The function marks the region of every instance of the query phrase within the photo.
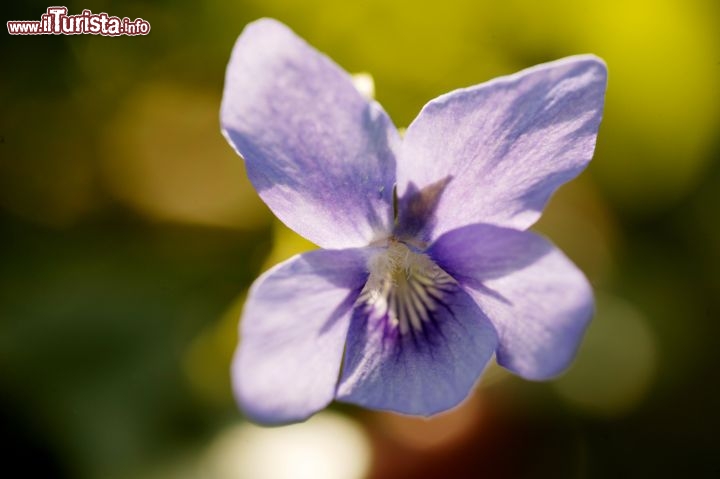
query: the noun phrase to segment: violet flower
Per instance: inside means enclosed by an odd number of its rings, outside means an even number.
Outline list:
[[[593,312],[592,290],[583,274],[551,243],[527,229],[538,219],[552,192],[582,171],[592,157],[603,106],[607,70],[601,59],[588,55],[570,57],[440,96],[426,105],[401,137],[379,104],[365,99],[353,86],[350,76],[276,20],[263,19],[248,25],[236,43],[227,71],[221,117],[223,134],[245,160],[248,176],[264,202],[285,224],[323,249],[295,256],[262,275],[251,288],[241,321],[241,342],[233,361],[232,376],[236,399],[251,420],[272,425],[303,420],[335,400],[413,415],[432,415],[457,405],[468,395],[493,353],[500,365],[525,378],[538,380],[556,376],[570,364]]]

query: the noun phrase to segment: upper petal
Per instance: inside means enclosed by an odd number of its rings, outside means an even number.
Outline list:
[[[328,58],[315,50],[282,24],[269,18],[248,24],[236,43],[227,69],[221,113],[222,133],[245,160],[248,176],[262,198],[279,218],[292,229],[322,247],[337,248],[365,245],[381,234],[389,231],[393,220],[392,198],[395,179],[395,158],[393,150],[400,137],[389,118],[377,103],[367,101],[353,86],[350,76]]]
[[[446,94],[428,103],[406,131],[398,166],[398,188],[400,220],[400,234],[419,236],[422,240],[429,241],[452,229],[475,223],[486,223],[525,229],[537,220],[550,196],[559,186],[578,175],[591,159],[602,114],[606,81],[606,66],[601,60],[589,54],[548,63],[482,84]]]
[[[545,239],[533,233],[488,225],[470,225],[441,236],[428,252],[442,267],[457,279],[488,317],[497,330],[499,341],[496,357],[499,364],[528,379],[545,379],[561,373],[572,361],[594,310],[592,290],[584,275],[564,254]]]
[[[362,248],[336,251],[318,250],[293,257],[262,275],[251,288],[242,316],[240,344],[233,359],[232,378],[236,398],[247,415],[257,422],[273,424],[303,420],[325,406],[333,399],[353,305],[367,277],[366,267],[367,251]]]
[[[357,404],[365,407],[426,416],[441,412],[455,406],[467,397],[497,346],[496,332],[483,313],[466,293],[457,287],[438,301],[430,319],[424,322],[421,330],[411,329],[403,334],[398,326],[388,322],[388,316],[378,317],[356,308],[348,335],[345,358],[337,395],[338,400]]]

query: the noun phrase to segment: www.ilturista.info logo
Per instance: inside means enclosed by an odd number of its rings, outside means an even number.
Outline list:
[[[80,15],[67,15],[68,9],[64,7],[48,7],[46,13],[42,15],[39,21],[7,21],[8,32],[12,35],[32,35],[63,34],[67,35],[82,34],[90,34],[108,36],[133,35],[147,35],[150,31],[150,23],[140,18],[133,20],[111,16],[105,13],[94,14],[86,8]]]

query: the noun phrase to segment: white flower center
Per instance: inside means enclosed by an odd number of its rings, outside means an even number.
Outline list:
[[[386,250],[373,256],[369,261],[368,268],[370,273],[367,282],[358,299],[358,304],[364,305],[366,313],[375,319],[385,319],[391,327],[398,328],[402,335],[412,331],[422,331],[423,324],[434,319],[435,310],[441,305],[444,297],[456,287],[457,282],[426,255],[413,252],[403,243],[391,239]]]

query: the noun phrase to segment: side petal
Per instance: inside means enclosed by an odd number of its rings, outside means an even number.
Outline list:
[[[344,364],[337,395],[338,400],[356,404],[369,408],[393,411],[399,413],[429,416],[454,407],[467,397],[497,347],[497,336],[492,326],[470,297],[458,287],[454,292],[444,298],[431,321],[425,323],[422,331],[411,331],[404,334],[387,322],[387,317],[374,317],[357,308],[353,316],[348,337]]]
[[[233,360],[232,375],[234,392],[241,407],[250,419],[260,423],[277,424],[303,420],[324,407],[333,399],[342,360],[342,356],[353,305],[366,279],[366,251],[361,249],[334,251],[318,250],[293,257],[262,275],[251,288],[242,316],[240,343]]]
[[[269,18],[248,24],[236,43],[227,69],[221,112],[222,131],[230,143],[245,160],[249,178],[263,200],[284,223],[303,236],[324,248],[341,248],[367,245],[380,234],[389,232],[393,221],[393,188],[395,180],[395,157],[393,151],[400,138],[389,118],[377,103],[367,101],[354,87],[350,76],[328,58],[315,50],[282,24]]]
[[[561,185],[578,175],[591,160],[602,115],[607,72],[603,61],[589,54],[548,63],[482,84],[448,93],[428,103],[407,130],[398,164],[399,234],[416,236],[428,242],[456,228],[475,223],[486,223],[526,230],[538,219],[551,194]]]
[[[496,357],[499,364],[527,379],[546,379],[557,375],[567,368],[574,357],[594,310],[592,290],[585,276],[564,254],[545,239],[531,232],[515,230],[488,225],[473,225],[455,230],[440,237],[428,252],[442,268],[457,279],[488,317],[498,332],[499,344]]]

